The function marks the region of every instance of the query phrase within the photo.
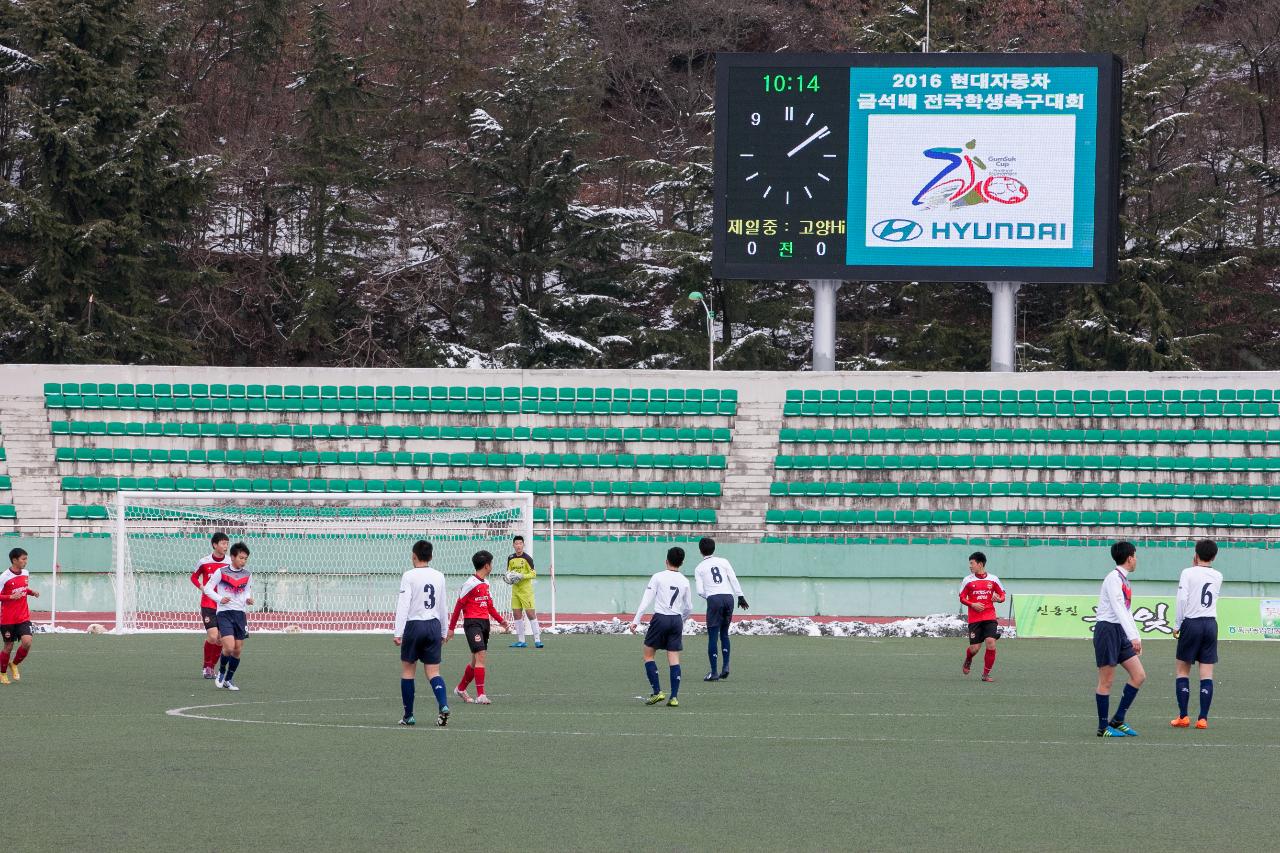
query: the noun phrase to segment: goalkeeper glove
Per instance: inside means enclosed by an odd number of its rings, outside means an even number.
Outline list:
[[[748,610],[749,606],[747,601],[743,595],[739,595],[737,599],[738,606],[743,610]]]

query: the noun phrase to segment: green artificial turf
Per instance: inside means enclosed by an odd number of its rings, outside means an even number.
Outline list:
[[[1096,739],[1091,645],[1084,641],[1003,640],[993,685],[959,674],[963,641],[735,637],[733,679],[705,685],[704,639],[687,638],[681,708],[646,707],[638,637],[548,637],[546,650],[510,650],[497,634],[489,668],[490,707],[457,705],[447,730],[432,726],[434,701],[420,678],[416,729],[396,728],[400,707],[396,651],[386,636],[256,636],[249,639],[235,695],[199,678],[200,635],[38,636],[20,684],[0,686],[6,826],[22,851],[167,851],[953,849],[1275,849],[1274,762],[1280,759],[1280,655],[1272,643],[1223,643],[1211,730],[1174,730],[1172,642],[1150,642],[1144,657],[1151,676],[1128,718],[1140,738]],[[460,637],[445,649],[445,675],[452,690],[466,658]]]

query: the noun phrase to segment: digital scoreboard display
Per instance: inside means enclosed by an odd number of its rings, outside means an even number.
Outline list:
[[[719,54],[717,60],[713,274],[721,278],[963,281],[1106,282],[1114,277],[1118,229],[1119,61],[1112,55],[969,54]]]

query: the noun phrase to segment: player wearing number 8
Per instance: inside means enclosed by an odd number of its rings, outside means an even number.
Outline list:
[[[685,551],[677,546],[668,549],[665,569],[654,574],[647,585],[634,619],[627,629],[634,634],[642,616],[652,603],[654,612],[644,639],[643,659],[646,676],[652,688],[652,693],[646,701],[647,705],[655,705],[667,698],[660,690],[655,653],[659,649],[666,650],[670,671],[671,695],[667,703],[669,707],[678,707],[678,694],[681,678],[679,654],[682,649],[682,637],[683,621],[692,615],[690,584],[680,571],[685,558]]]
[[[431,543],[419,539],[412,548],[412,568],[402,575],[396,609],[393,643],[400,648],[402,671],[400,686],[404,711],[398,725],[414,726],[415,673],[417,662],[422,663],[439,707],[436,725],[445,726],[450,713],[445,682],[440,674],[441,655],[447,621],[445,578],[442,573],[429,566],[433,551]]]
[[[1193,663],[1199,663],[1200,685],[1200,703],[1196,729],[1208,729],[1207,718],[1213,694],[1213,668],[1218,659],[1217,648],[1218,627],[1216,620],[1216,606],[1224,576],[1211,566],[1219,550],[1212,540],[1202,540],[1196,543],[1193,565],[1181,573],[1176,601],[1173,635],[1177,638],[1175,691],[1180,715],[1170,722],[1174,728],[1186,728],[1191,725],[1188,714],[1190,670]]]
[[[710,671],[703,681],[716,681],[728,678],[730,671],[730,645],[729,632],[734,609],[735,595],[739,606],[746,610],[748,605],[731,564],[724,558],[714,556],[716,542],[711,537],[703,537],[698,544],[703,559],[695,569],[696,593],[707,601],[708,654],[710,663]],[[723,655],[723,669],[717,673],[717,646]]]

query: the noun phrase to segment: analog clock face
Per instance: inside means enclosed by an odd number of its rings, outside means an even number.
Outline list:
[[[741,183],[737,190],[784,207],[804,204],[842,192],[844,188],[831,186],[844,171],[831,122],[821,108],[779,102],[749,113],[742,119],[747,127],[740,131],[742,142],[739,150]]]

